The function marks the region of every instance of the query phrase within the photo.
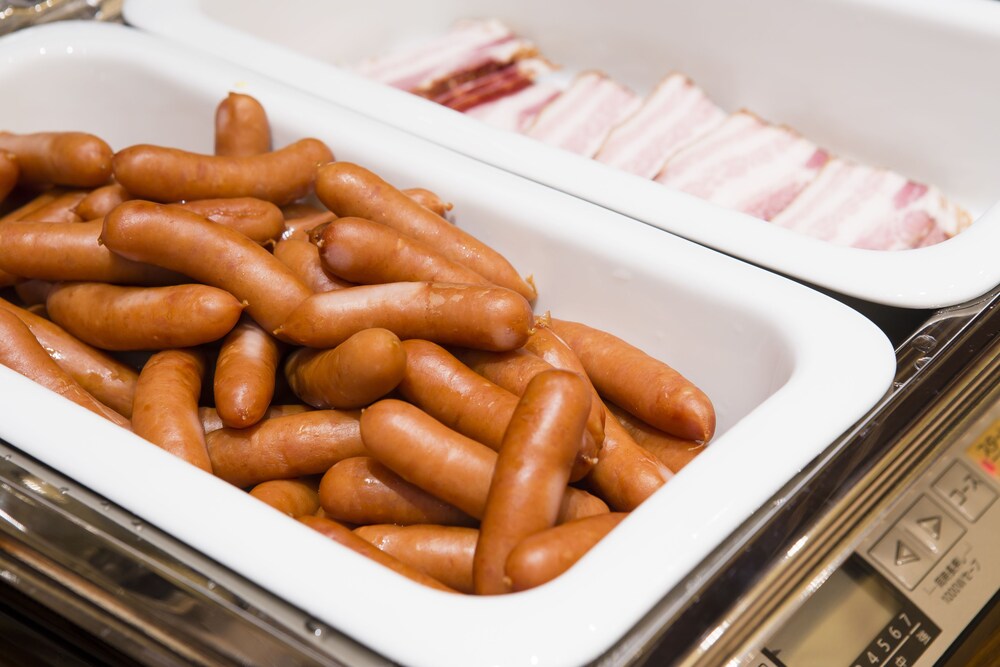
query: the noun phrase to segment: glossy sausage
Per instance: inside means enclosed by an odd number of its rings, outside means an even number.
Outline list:
[[[396,399],[383,399],[362,412],[361,431],[365,446],[372,456],[408,481],[476,518],[482,517],[497,456],[496,452],[448,428],[416,407]],[[571,487],[566,489],[559,520],[563,521],[585,515],[607,512],[607,506],[592,495]]]
[[[132,285],[166,285],[189,281],[178,273],[145,263],[128,260],[101,245],[99,240],[103,225],[102,220],[78,223],[50,223],[13,221],[0,224],[0,269],[21,277],[53,281],[90,281]]]
[[[35,222],[81,222],[82,218],[77,214],[76,209],[87,194],[87,191],[71,190],[57,196],[53,201],[22,216],[19,220]]]
[[[307,475],[323,473],[338,461],[348,457],[369,455],[361,439],[357,413],[328,410],[316,410],[264,420],[246,429],[223,428],[206,434],[206,440],[214,471],[217,476],[239,487],[248,487],[267,480],[292,478]]]
[[[137,198],[161,202],[171,202],[219,198],[252,197],[283,205],[308,195],[313,186],[318,166],[331,161],[334,157],[328,147],[317,139],[303,139],[275,151],[243,157],[210,156],[177,149],[150,145],[136,145],[115,153],[113,168],[115,179]]]
[[[76,208],[76,214],[85,221],[102,218],[119,204],[132,198],[130,194],[118,183],[111,184],[97,188],[88,193],[79,203]]]
[[[217,106],[215,118],[215,154],[220,156],[243,157],[265,153],[271,151],[271,135],[270,126],[266,112],[261,104],[253,96],[232,92]]]
[[[500,353],[472,350],[464,350],[456,351],[457,356],[472,369],[498,385],[519,396],[523,393],[527,385],[535,375],[556,367],[523,348]],[[571,476],[572,481],[579,480],[593,468],[605,438],[605,412],[599,400],[595,398],[592,403],[586,431],[587,436],[582,442]]]
[[[78,132],[43,132],[27,134],[16,134],[0,131],[0,151],[8,151],[16,156],[20,172],[19,184],[33,186],[52,184],[86,188],[98,187],[105,184],[111,176],[113,152],[108,144],[94,135]]]
[[[436,193],[425,188],[407,188],[400,191],[414,201],[438,215],[444,218],[454,205],[450,202],[446,202],[439,197]]]
[[[472,572],[473,557],[479,530],[467,527],[432,525],[415,525],[403,526],[388,524],[359,526],[354,533],[403,562],[429,575],[460,592],[469,594],[473,593]]]
[[[318,247],[307,240],[299,238],[289,238],[279,241],[275,246],[273,252],[274,256],[285,265],[314,293],[320,293],[353,286],[353,284],[330,273],[322,264]]]
[[[279,208],[270,202],[252,197],[242,197],[238,198],[227,198],[196,200],[174,205],[200,215],[211,221],[231,228],[242,233],[257,243],[264,244],[276,241],[285,229],[284,219]]]
[[[521,591],[536,587],[553,579],[567,570],[623,520],[628,513],[609,513],[568,522],[526,537],[511,552],[506,562],[506,574],[510,579],[513,591]]]
[[[705,449],[706,445],[695,441],[680,439],[654,428],[613,404],[608,404],[608,409],[640,447],[652,453],[656,458],[673,472],[677,473]]]
[[[711,401],[703,392],[671,367],[615,336],[579,323],[553,319],[550,326],[576,353],[595,386],[602,396],[657,428],[681,438],[707,442],[714,433],[716,417]]]
[[[296,395],[306,403],[315,407],[348,409],[364,407],[392,391],[402,379],[406,368],[406,354],[398,337],[387,329],[374,328],[361,330],[333,349],[321,350],[301,348],[291,354],[284,366],[285,376]]]
[[[105,405],[126,417],[131,417],[133,400],[138,374],[135,370],[97,349],[81,341],[53,322],[0,299],[0,309],[11,312],[24,322],[50,357],[84,389]]]
[[[441,591],[454,593],[454,590],[421,571],[403,563],[392,556],[380,550],[369,542],[355,534],[348,528],[335,521],[325,518],[310,516],[302,516],[297,519],[305,525],[348,548],[416,582]]]
[[[305,241],[309,241],[309,233],[313,228],[336,219],[336,215],[328,210],[316,207],[310,204],[296,203],[281,208],[285,221],[285,229],[281,236],[281,240],[294,239]]]
[[[266,409],[262,419],[269,419],[311,411],[311,407],[306,405],[298,404],[272,404]],[[206,434],[225,427],[225,426],[215,407],[204,407],[199,407],[199,416],[204,430]]]
[[[177,208],[140,201],[130,201],[122,204],[105,218],[101,241],[113,252],[133,260],[147,262],[185,274],[201,282],[227,291],[246,304],[246,311],[266,330],[272,333],[311,292],[289,269],[266,250],[239,232],[211,222],[199,215]]]
[[[41,385],[124,428],[131,428],[128,420],[100,402],[78,384],[72,377],[56,364],[24,323],[13,313],[7,310],[0,309],[0,338],[4,343],[0,347],[0,364],[32,380]]]
[[[370,171],[353,163],[335,162],[322,167],[317,174],[316,193],[324,205],[339,216],[360,217],[385,224],[436,249],[450,259],[466,266],[495,284],[514,290],[530,301],[537,295],[534,286],[522,278],[502,255],[477,239],[416,202]]]
[[[0,218],[0,224],[21,219],[32,212],[54,201],[66,191],[61,188],[51,188],[34,197],[25,203],[10,211]]]
[[[133,406],[133,428],[136,434],[180,458],[208,472],[213,472],[198,412],[198,400],[205,371],[205,360],[203,354],[195,349],[161,351],[152,355],[140,371]]]
[[[242,304],[227,292],[207,285],[191,284],[160,287],[128,287],[89,282],[55,284],[48,294],[46,308],[51,319],[82,340],[99,348],[114,351],[191,347],[221,339],[234,327],[242,311]]]
[[[324,226],[317,241],[323,265],[332,273],[346,280],[360,284],[421,281],[470,284],[487,286],[493,284],[474,271],[449,259],[434,248],[404,235],[387,225],[356,217],[342,217]]]
[[[368,328],[386,328],[401,338],[422,338],[441,343],[490,350],[507,350],[519,347],[526,339],[532,323],[531,305],[516,292],[502,288],[436,283],[407,282],[352,287],[311,296],[292,312],[276,333],[285,340],[312,347],[334,347],[358,331]]]
[[[319,508],[319,498],[316,481],[308,478],[277,480],[265,481],[253,487],[250,491],[250,495],[273,507],[283,513],[295,518],[305,515],[313,515]]]
[[[506,431],[494,470],[482,519],[474,560],[474,585],[477,594],[491,595],[511,592],[511,583],[505,572],[506,559],[515,546],[527,536],[554,526],[592,403],[591,389],[580,376],[570,371],[552,370],[542,372],[532,378],[520,399]]]
[[[597,454],[595,464],[589,472],[586,483],[590,489],[606,500],[611,507],[619,511],[631,511],[672,477],[672,472],[657,461],[655,457],[638,445],[607,410],[590,381],[579,359],[563,340],[548,328],[538,325],[524,348],[532,351],[554,367],[575,372],[585,379],[606,418],[603,425],[605,437],[601,450]]]
[[[319,487],[320,502],[327,516],[336,520],[354,524],[389,523],[404,525],[433,523],[442,525],[471,526],[476,523],[472,517],[405,480],[397,474],[373,458],[365,456],[348,458],[337,462],[324,474]]]
[[[213,383],[213,394],[218,415],[226,427],[243,428],[253,425],[263,418],[274,396],[276,375],[281,357],[281,345],[274,337],[249,318],[244,317],[226,336],[222,343],[216,362]]]
[[[6,151],[0,150],[0,202],[3,202],[16,185],[18,181],[19,171],[17,160],[14,154]]]

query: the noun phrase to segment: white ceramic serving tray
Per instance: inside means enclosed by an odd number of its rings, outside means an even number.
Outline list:
[[[773,493],[877,402],[891,384],[896,359],[887,338],[872,323],[837,301],[794,282],[617,214],[458,154],[262,76],[132,28],[89,23],[65,23],[29,29],[0,39],[0,128],[14,131],[77,130],[97,133],[118,149],[140,142],[162,143],[205,152],[212,151],[214,107],[231,89],[255,95],[269,111],[276,147],[308,135],[325,140],[339,158],[364,164],[402,187],[425,186],[454,202],[457,223],[503,252],[523,273],[533,273],[541,294],[536,308],[607,329],[674,365],[708,393],[718,410],[718,436],[714,443],[565,575],[538,589],[510,596],[479,598],[443,594],[410,582],[303,527],[238,490],[0,367],[1,437],[393,660],[421,666],[518,665],[577,665],[601,654]],[[699,208],[707,225],[716,212]]]
[[[794,278],[875,303],[912,308],[933,308],[963,302],[1000,284],[1000,206],[1000,132],[996,131],[996,109],[1000,107],[1000,86],[994,85],[1000,54],[1000,4],[983,0],[686,0],[622,0],[617,2],[454,0],[415,3],[333,0],[173,0],[126,0],[126,21],[216,54],[479,159]],[[687,73],[729,112],[745,106],[772,122],[787,124],[833,152],[875,166],[884,166],[938,187],[970,210],[977,221],[968,232],[933,248],[888,252],[838,247],[711,204],[523,136],[499,130],[415,96],[368,81],[341,67],[387,51],[400,44],[442,35],[457,18],[496,17],[538,44],[543,54],[570,70],[600,69],[643,94],[672,69]]]

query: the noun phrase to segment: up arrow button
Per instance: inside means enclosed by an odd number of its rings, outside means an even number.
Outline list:
[[[909,547],[901,540],[897,540],[895,556],[895,564],[898,566],[902,566],[914,562],[919,561],[920,557]]]
[[[918,526],[928,533],[935,541],[940,540],[941,536],[942,522],[941,516],[932,516],[917,520],[916,522]]]

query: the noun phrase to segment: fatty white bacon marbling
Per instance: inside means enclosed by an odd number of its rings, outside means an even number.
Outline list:
[[[794,202],[772,220],[776,224],[839,245],[881,250],[898,250],[926,246],[946,240],[966,227],[971,221],[969,214],[949,201],[936,189],[910,180],[892,171],[874,168],[840,159],[832,159],[824,166],[816,180],[805,189]]]
[[[648,96],[638,110],[613,129],[594,159],[645,178],[652,178],[657,175],[671,156],[721,124],[727,119],[727,113],[711,101],[706,94],[687,77],[679,73],[673,73],[660,82]]]
[[[537,51],[532,43],[516,35],[500,21],[491,20],[464,20],[457,22],[449,32],[438,38],[411,48],[402,48],[380,57],[368,59],[357,65],[355,69],[358,73],[391,86],[418,93],[427,93],[465,75],[473,78],[478,72],[501,67],[523,57],[534,56]]]
[[[514,93],[487,103],[472,107],[466,111],[467,115],[498,128],[521,133],[529,126],[544,107],[560,94],[561,90],[554,85],[543,83],[534,83]]]
[[[741,211],[764,220],[769,220],[779,213],[811,182],[830,157],[827,153],[789,128],[768,124],[749,112],[741,111],[732,115],[719,127],[670,158],[656,180],[668,186],[691,194],[725,207]]]
[[[544,108],[524,134],[544,142],[591,158],[600,147],[613,127],[636,110],[641,103],[640,98],[632,91],[601,73],[592,71],[579,74],[567,89]]]

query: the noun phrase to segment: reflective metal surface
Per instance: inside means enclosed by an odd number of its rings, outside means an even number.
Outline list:
[[[13,0],[0,3],[0,36],[32,25],[66,19],[89,19],[107,21],[120,20],[123,0],[45,0],[38,2],[31,0]]]

